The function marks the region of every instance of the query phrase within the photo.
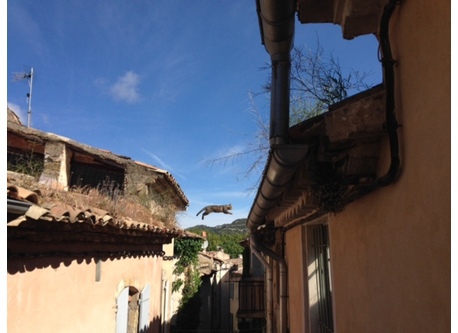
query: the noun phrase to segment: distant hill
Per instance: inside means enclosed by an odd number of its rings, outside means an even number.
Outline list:
[[[248,229],[246,225],[247,218],[238,219],[229,224],[225,224],[218,226],[212,227],[204,225],[198,225],[185,229],[188,231],[193,232],[200,231],[204,231],[214,233],[219,235],[236,234],[248,234]]]

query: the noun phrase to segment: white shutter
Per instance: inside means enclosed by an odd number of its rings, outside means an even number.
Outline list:
[[[143,289],[140,296],[139,325],[138,332],[146,332],[149,327],[150,323],[149,313],[150,311],[150,295],[151,289],[149,284],[147,284]]]
[[[129,289],[128,287],[123,289],[119,295],[118,295],[116,303],[117,307],[116,318],[116,333],[126,333],[127,331],[128,319],[128,303]]]

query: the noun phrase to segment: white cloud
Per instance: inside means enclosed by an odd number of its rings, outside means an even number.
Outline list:
[[[160,158],[155,154],[143,148],[140,149],[147,154],[149,156],[155,161],[154,166],[158,166],[160,168],[165,170],[173,175],[173,177],[177,178],[177,177],[183,180],[185,180],[188,178],[184,175],[173,170],[175,169]]]
[[[7,104],[8,108],[12,110],[19,118],[22,124],[27,124],[27,115],[26,117],[27,111],[23,110],[22,110],[21,106],[18,105],[13,103],[7,102]]]
[[[140,78],[138,74],[137,74],[132,71],[127,71],[123,76],[119,77],[116,83],[111,87],[110,92],[111,94],[116,100],[123,101],[130,103],[134,103],[140,101],[140,95],[138,91],[138,86],[140,82]]]
[[[156,155],[153,153],[143,148],[140,149],[147,154],[149,156],[163,169],[168,170],[166,171],[170,171],[172,170],[171,166],[166,163]]]

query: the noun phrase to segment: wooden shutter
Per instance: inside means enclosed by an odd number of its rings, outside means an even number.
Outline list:
[[[140,299],[139,328],[138,332],[146,332],[149,327],[150,323],[149,321],[150,303],[150,297],[151,289],[149,284],[148,284],[143,288],[143,291],[141,292]]]
[[[117,307],[116,318],[116,333],[126,333],[127,331],[128,319],[128,305],[129,289],[128,287],[123,289],[119,295],[118,295],[116,303]]]

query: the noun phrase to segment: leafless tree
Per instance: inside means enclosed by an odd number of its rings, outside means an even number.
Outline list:
[[[318,39],[315,50],[302,46],[294,47],[291,53],[291,80],[290,97],[291,101],[290,120],[290,126],[324,112],[333,104],[338,102],[348,97],[350,93],[354,93],[368,89],[370,86],[365,82],[368,76],[372,74],[367,72],[360,73],[359,71],[351,69],[347,74],[345,74],[337,58],[330,52],[325,52]],[[267,81],[262,88],[261,93],[270,93],[271,88],[270,86],[271,80],[270,75]],[[267,64],[261,69],[266,70],[270,69],[270,64]]]
[[[337,58],[330,52],[326,52],[318,41],[314,50],[303,47],[294,47],[291,53],[290,123],[293,125],[325,112],[331,105],[347,98],[350,94],[365,90],[371,87],[364,81],[373,73],[367,72],[361,73],[355,70],[351,70],[345,75]],[[227,154],[207,161],[210,166],[219,163],[225,163],[243,158],[251,159],[250,165],[238,179],[248,179],[254,175],[258,175],[256,183],[247,190],[253,190],[257,188],[261,177],[261,171],[265,164],[269,149],[269,123],[264,120],[255,102],[255,98],[261,95],[270,94],[271,88],[271,79],[270,74],[259,92],[249,94],[251,106],[249,111],[257,125],[257,130],[251,135],[251,139],[244,150],[235,153],[231,152]],[[260,68],[270,72],[271,67],[270,62]]]

